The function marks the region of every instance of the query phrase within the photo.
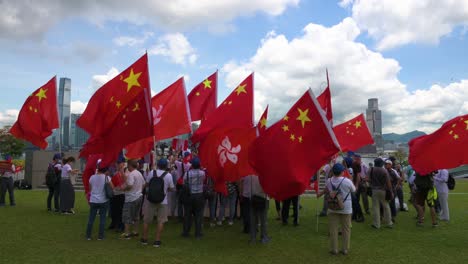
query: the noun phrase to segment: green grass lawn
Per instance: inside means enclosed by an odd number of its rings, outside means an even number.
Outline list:
[[[104,241],[85,241],[84,235],[88,214],[88,209],[83,193],[77,192],[77,214],[73,216],[64,216],[45,212],[46,191],[16,191],[17,206],[0,208],[0,263],[195,263],[375,263],[455,263],[459,264],[468,263],[468,181],[458,180],[456,189],[449,199],[452,221],[448,224],[442,222],[439,228],[433,229],[429,220],[424,228],[416,227],[414,218],[416,214],[412,207],[408,213],[399,213],[394,230],[373,230],[370,226],[370,217],[366,217],[366,223],[353,223],[350,255],[334,257],[328,254],[328,243],[326,218],[320,218],[319,232],[316,232],[316,212],[317,200],[313,198],[301,198],[303,208],[300,212],[300,227],[282,226],[275,219],[275,211],[270,209],[269,232],[273,240],[269,245],[248,245],[248,235],[242,234],[240,220],[232,227],[225,226],[213,228],[205,227],[203,240],[197,241],[180,237],[181,226],[174,222],[169,222],[163,235],[163,247],[158,249],[148,246],[141,246],[137,239],[126,241],[119,240],[118,235],[113,232],[108,232]],[[270,208],[275,208],[272,201]],[[430,218],[427,212],[426,220]],[[98,226],[95,222],[95,232]]]

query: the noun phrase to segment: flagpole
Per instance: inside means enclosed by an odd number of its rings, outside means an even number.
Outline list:
[[[319,228],[319,220],[318,207],[320,203],[318,202],[319,200],[319,196],[318,198],[319,192],[318,194],[320,187],[320,170],[317,174],[316,181],[317,186],[318,186],[316,194],[317,199],[316,208],[316,231],[318,234]]]

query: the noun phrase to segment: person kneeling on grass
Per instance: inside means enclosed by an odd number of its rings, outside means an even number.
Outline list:
[[[332,169],[333,177],[327,180],[326,187],[324,191],[326,195],[325,199],[328,201],[328,219],[330,243],[330,252],[333,256],[338,254],[338,244],[339,226],[341,223],[342,240],[343,238],[341,254],[347,255],[350,247],[351,227],[352,210],[351,193],[357,191],[352,181],[342,176],[345,168],[342,164],[336,163]],[[323,194],[320,194],[316,197],[319,197]]]
[[[138,164],[137,160],[129,160],[128,163],[128,169],[129,173],[125,174],[125,185],[124,183],[125,199],[122,215],[122,219],[125,225],[125,232],[121,236],[121,238],[126,239],[132,239],[130,238],[138,236],[138,225],[140,217],[140,210],[142,202],[142,192],[145,182],[145,180],[142,175],[137,169],[138,168]],[[131,234],[131,228],[133,225],[133,231]]]
[[[106,196],[104,186],[107,181],[113,189],[113,185],[109,176],[107,176],[108,168],[106,167],[98,167],[98,172],[90,178],[89,182],[90,194],[90,211],[89,218],[87,226],[86,236],[87,240],[91,240],[92,229],[96,216],[99,210],[100,218],[98,240],[104,239],[104,231],[106,218],[109,205],[109,200]]]
[[[157,166],[157,170],[153,170],[149,171],[146,181],[146,193],[143,205],[143,218],[144,222],[143,229],[143,235],[140,242],[144,245],[148,245],[148,229],[155,216],[157,219],[157,224],[155,241],[153,245],[155,247],[161,247],[161,235],[164,225],[168,220],[168,192],[174,191],[175,189],[172,176],[168,171],[168,160],[163,158],[158,161]]]

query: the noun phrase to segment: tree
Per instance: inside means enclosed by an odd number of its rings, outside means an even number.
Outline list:
[[[397,151],[393,153],[393,155],[396,159],[398,162],[398,163],[402,164],[402,166],[406,165],[407,163],[408,156],[406,152],[402,149],[398,149]]]
[[[12,156],[13,157],[17,157],[21,156],[26,145],[24,141],[16,138],[10,133],[9,132],[10,127],[8,126],[3,127],[5,128],[0,129],[0,153],[3,155],[8,154]]]

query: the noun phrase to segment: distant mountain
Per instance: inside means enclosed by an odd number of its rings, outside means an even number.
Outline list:
[[[426,135],[426,133],[419,131],[416,130],[405,134],[397,134],[395,133],[383,134],[383,137],[384,141],[392,141],[395,143],[406,143],[413,139],[414,138],[424,135]]]

